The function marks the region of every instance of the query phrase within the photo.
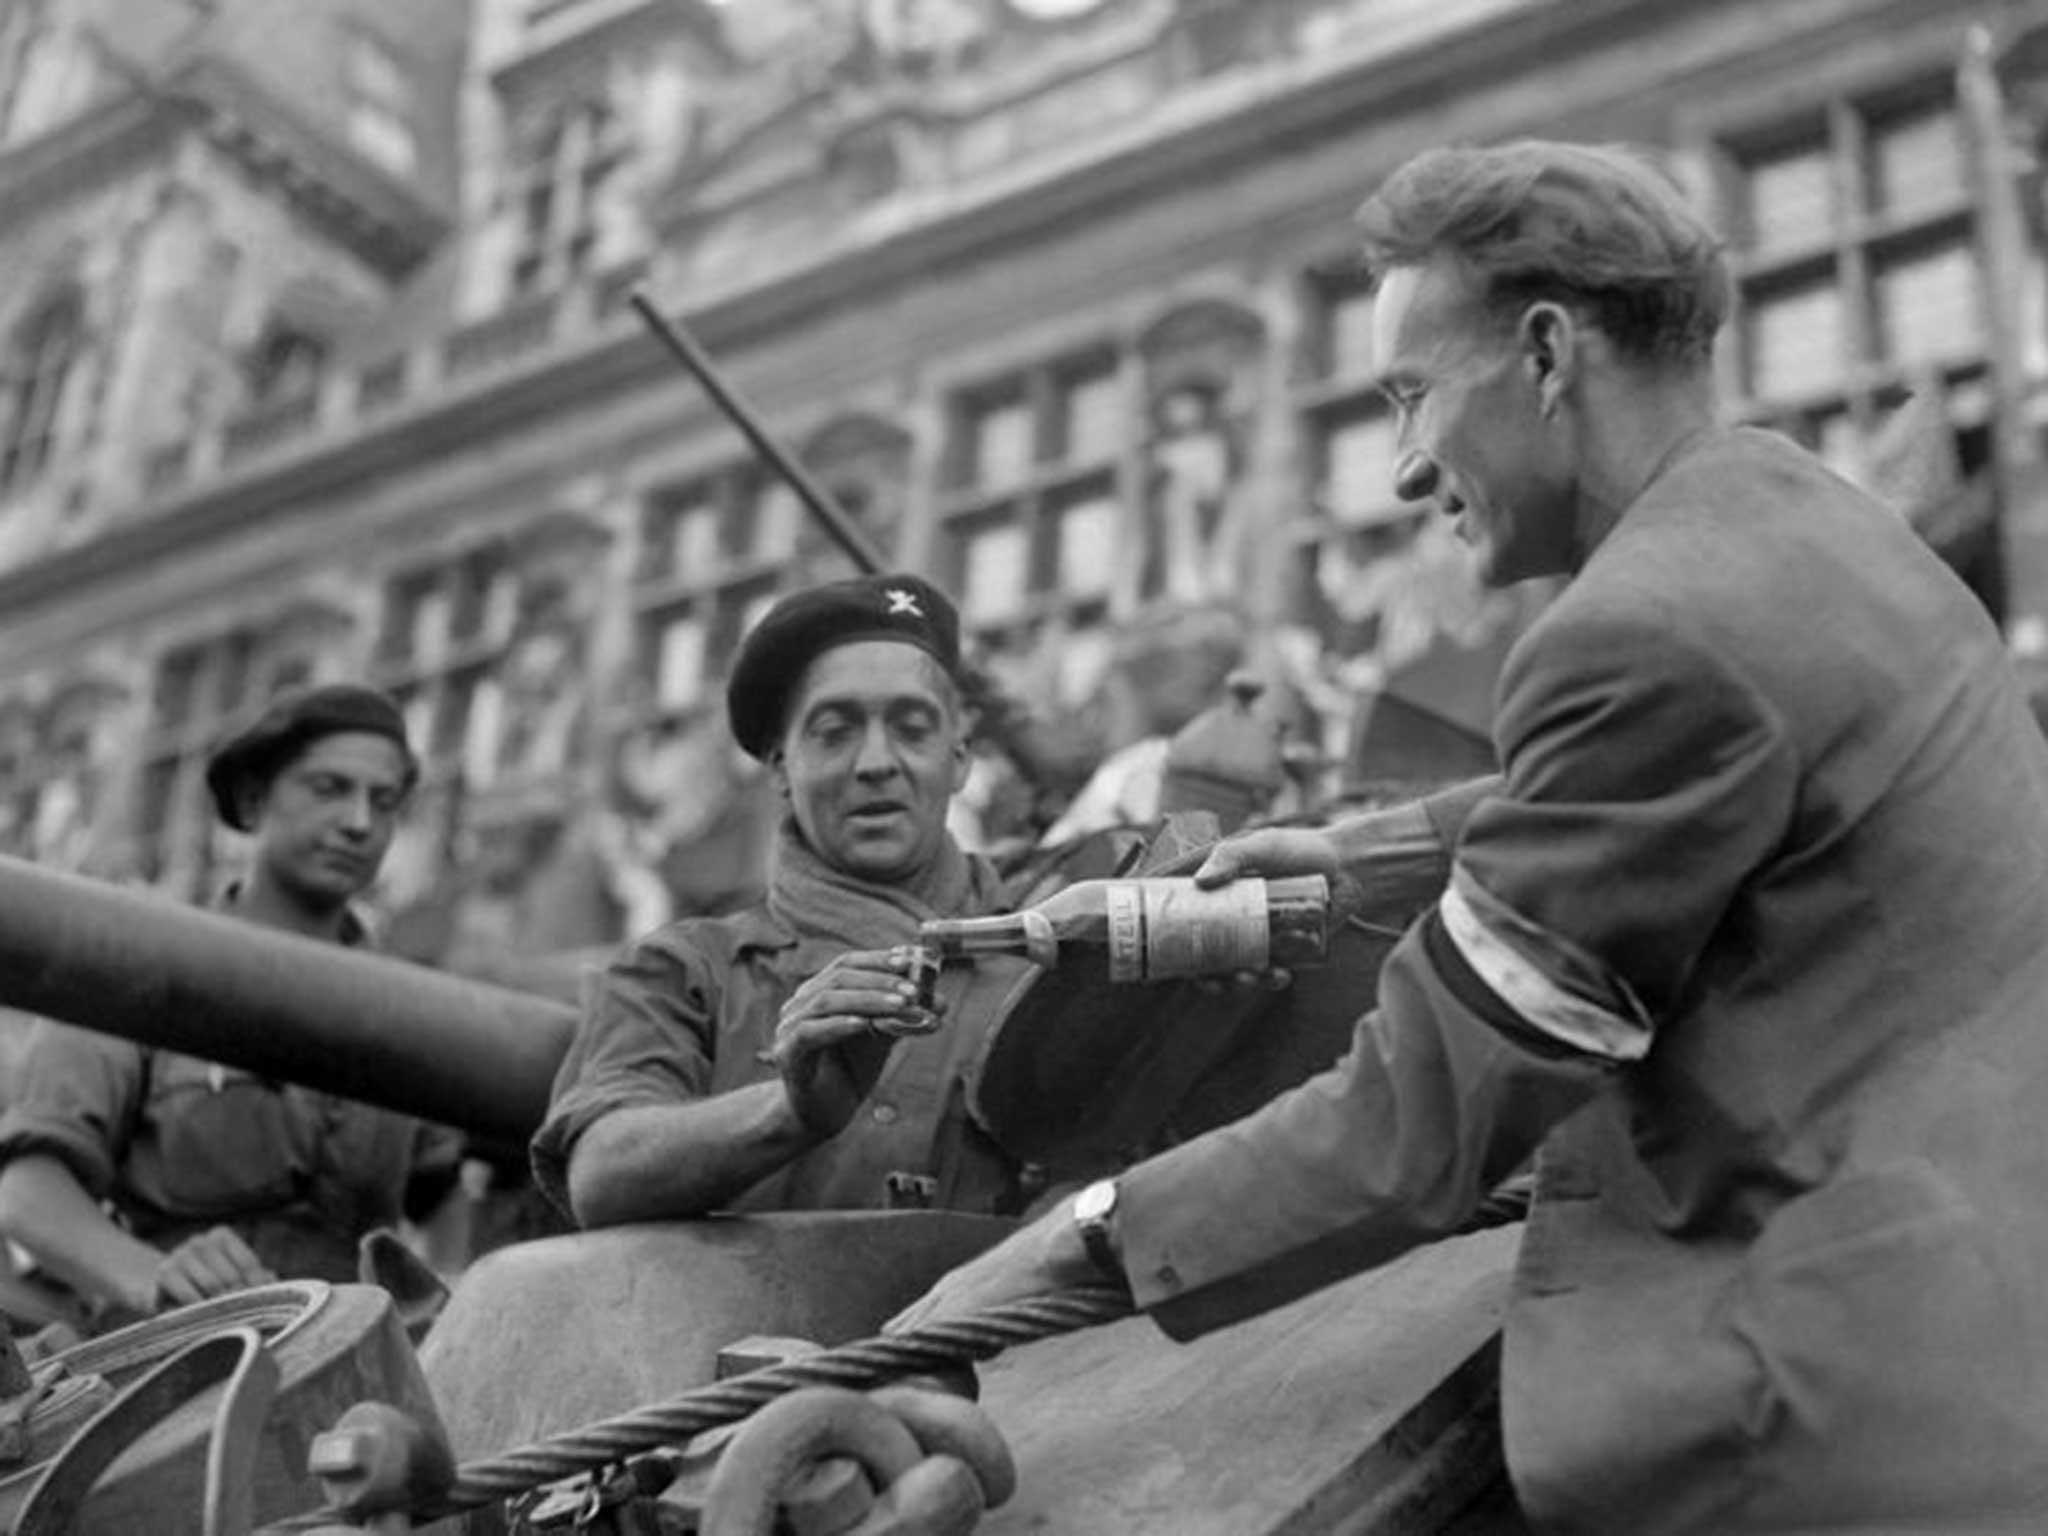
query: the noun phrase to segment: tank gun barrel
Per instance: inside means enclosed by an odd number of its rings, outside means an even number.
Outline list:
[[[403,962],[263,928],[140,892],[0,856],[0,1004],[448,1124],[487,1138],[523,1143],[545,1115],[552,1079],[574,1029],[574,1010],[552,1000],[489,986]]]

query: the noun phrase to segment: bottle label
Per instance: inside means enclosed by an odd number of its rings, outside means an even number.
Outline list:
[[[1197,889],[1190,880],[1111,882],[1107,895],[1110,980],[1116,982],[1266,970],[1271,957],[1266,881],[1249,877],[1212,890]]]
[[[1106,892],[1107,928],[1109,955],[1109,976],[1112,983],[1136,982],[1145,978],[1146,926],[1144,903],[1140,885],[1129,882],[1110,882]]]

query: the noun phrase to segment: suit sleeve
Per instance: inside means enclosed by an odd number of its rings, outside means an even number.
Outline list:
[[[1339,849],[1338,901],[1362,920],[1383,927],[1405,928],[1437,901],[1450,877],[1453,853],[1473,809],[1500,789],[1499,777],[1490,777],[1440,791],[1424,799],[1367,812],[1340,822],[1328,829]]]
[[[705,1097],[711,1082],[719,992],[709,966],[692,945],[664,933],[631,945],[589,983],[576,1031],[553,1085],[549,1113],[531,1143],[531,1163],[539,1186],[567,1211],[566,1170],[577,1140],[603,1116],[625,1107],[682,1103]]]
[[[1134,1167],[1120,1179],[1119,1234],[1136,1297],[1173,1336],[1192,1336],[1281,1304],[1456,1230],[1483,1195],[1533,1152],[1549,1128],[1652,1049],[1658,1024],[1681,1000],[1697,959],[1740,887],[1785,834],[1797,778],[1793,745],[1773,710],[1708,651],[1649,623],[1596,623],[1574,615],[1572,623],[1538,627],[1509,662],[1496,727],[1507,772],[1498,793],[1467,796],[1448,890],[1393,951],[1344,1061],[1252,1115]]]
[[[1429,795],[1418,803],[1446,849],[1455,849],[1472,814],[1482,803],[1500,794],[1506,785],[1503,776],[1494,774],[1457,784]]]

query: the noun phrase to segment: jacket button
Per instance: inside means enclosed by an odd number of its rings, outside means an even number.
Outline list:
[[[1161,1286],[1169,1290],[1177,1290],[1181,1288],[1181,1281],[1176,1269],[1172,1265],[1168,1264],[1159,1267],[1155,1272],[1155,1276]]]
[[[871,1113],[875,1122],[885,1125],[889,1125],[895,1123],[899,1117],[899,1112],[894,1105],[884,1103],[873,1105]]]

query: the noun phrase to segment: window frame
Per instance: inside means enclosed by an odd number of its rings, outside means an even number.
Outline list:
[[[1100,587],[1076,594],[1061,590],[1063,523],[1080,509],[1105,502],[1127,513],[1134,501],[1132,459],[1140,434],[1137,361],[1129,339],[1117,332],[1095,334],[953,383],[942,391],[944,440],[933,524],[933,564],[942,586],[958,594],[964,631],[996,649],[1022,644],[1051,622],[1089,631],[1110,620],[1120,603],[1112,573],[1130,558],[1131,518],[1117,517],[1109,566]],[[1024,546],[1021,589],[1014,607],[997,613],[975,612],[965,585],[971,542],[1000,526],[1020,529]],[[995,409],[1021,409],[1026,413],[1027,459],[1010,478],[990,482],[976,472],[977,425]],[[1106,386],[1120,403],[1121,421],[1084,456],[1075,457],[1072,404],[1096,386]]]
[[[1980,398],[1992,377],[1997,301],[1985,282],[1983,211],[1970,172],[1968,130],[1957,95],[1952,39],[1908,43],[1882,58],[1861,56],[1812,72],[1799,96],[1788,99],[1781,85],[1686,114],[1678,141],[1701,164],[1710,217],[1728,234],[1734,311],[1717,359],[1725,396],[1741,419],[1785,432],[1845,471],[1854,471],[1901,401],[1915,388],[1934,381],[1957,402]],[[1901,356],[1885,336],[1883,282],[1911,257],[1965,252],[1974,271],[1975,336],[1970,344],[1932,357]],[[1809,285],[1831,291],[1839,308],[1842,351],[1825,374],[1799,387],[1773,392],[1754,374],[1758,304],[1799,292]],[[1743,188],[1751,167],[1800,142],[1826,158],[1833,200],[1827,231],[1776,249],[1758,247]],[[1885,205],[1879,184],[1882,144],[1889,134],[1935,113],[1948,118],[1959,176],[1948,194],[1899,208]],[[1959,434],[1983,423],[1957,417]]]
[[[85,355],[88,343],[84,297],[74,285],[66,284],[28,307],[11,331],[4,365],[0,370],[0,491],[18,490],[40,479],[57,453],[67,424],[62,416],[70,386]]]
[[[159,647],[151,658],[145,716],[137,756],[140,766],[134,789],[136,866],[142,879],[190,900],[211,900],[224,872],[221,831],[204,777],[207,759],[229,733],[252,722],[275,692],[313,680],[310,657],[290,647],[280,647],[268,621],[250,618],[181,637]],[[177,708],[167,708],[166,679],[173,666],[189,670]]]
[[[577,96],[555,103],[515,133],[513,154],[507,169],[505,199],[513,221],[506,266],[508,293],[515,302],[548,292],[595,271],[599,250],[599,208],[608,182],[628,152],[621,118],[612,103],[601,97]]]
[[[418,172],[422,156],[419,77],[415,58],[383,33],[359,22],[348,29],[338,63],[346,106],[348,143],[388,173],[407,179]],[[394,162],[389,153],[388,143],[403,142],[402,165]],[[365,142],[364,122],[376,123],[370,142]],[[374,56],[376,68],[366,73],[361,62]],[[386,142],[376,135],[389,131],[398,137]]]
[[[371,681],[397,701],[421,765],[421,785],[426,794],[479,792],[489,789],[501,771],[504,748],[502,716],[487,749],[477,744],[479,701],[491,698],[499,687],[493,675],[511,645],[518,616],[521,576],[506,541],[488,535],[407,563],[386,573],[381,584]]]

